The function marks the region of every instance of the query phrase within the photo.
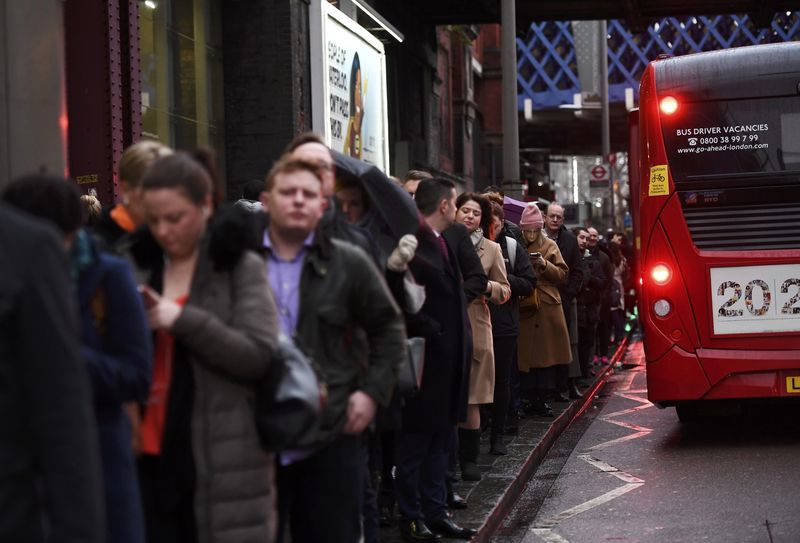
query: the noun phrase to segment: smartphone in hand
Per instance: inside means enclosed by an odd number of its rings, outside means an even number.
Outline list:
[[[146,309],[149,309],[155,306],[158,302],[160,297],[152,288],[146,285],[139,285],[138,289],[142,297],[143,302]]]
[[[537,259],[541,257],[541,253],[539,252],[532,252],[528,255],[532,258],[537,258]]]

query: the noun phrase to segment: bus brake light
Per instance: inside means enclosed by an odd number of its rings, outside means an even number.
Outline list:
[[[677,110],[679,105],[678,100],[671,96],[667,96],[662,98],[660,102],[660,109],[664,114],[669,115],[674,114]]]
[[[664,264],[658,264],[652,268],[651,272],[651,276],[654,282],[658,285],[664,285],[670,280],[672,273],[670,268]]]

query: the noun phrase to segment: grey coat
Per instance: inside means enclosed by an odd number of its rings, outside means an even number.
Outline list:
[[[194,397],[191,419],[192,449],[196,472],[194,504],[199,543],[274,542],[277,527],[274,458],[262,451],[255,426],[254,411],[254,384],[265,375],[273,349],[277,342],[277,314],[262,258],[250,251],[245,251],[230,270],[215,270],[205,239],[202,244],[187,303],[172,328],[174,337],[186,347],[191,361],[194,381]]]
[[[192,417],[192,446],[196,468],[195,512],[200,543],[218,543],[252,541],[265,542],[274,541],[276,530],[274,460],[260,448],[254,417],[254,383],[265,374],[272,350],[276,344],[277,314],[262,259],[254,253],[246,252],[231,272],[214,272],[209,258],[199,258],[187,304],[173,327],[174,336],[188,347],[193,365],[195,390]]]

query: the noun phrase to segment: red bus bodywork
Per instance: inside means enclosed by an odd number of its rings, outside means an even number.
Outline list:
[[[710,268],[783,264],[800,265],[800,238],[794,248],[759,250],[703,250],[698,248],[688,226],[666,148],[659,104],[662,81],[657,81],[658,64],[664,62],[683,62],[682,58],[653,61],[646,69],[641,80],[639,118],[639,198],[638,235],[640,239],[640,267],[643,283],[640,289],[640,320],[643,328],[647,370],[648,398],[659,406],[678,405],[685,401],[721,399],[785,397],[800,397],[791,384],[794,377],[800,382],[800,332],[714,334]],[[669,165],[666,194],[650,195],[651,167]],[[673,272],[666,284],[659,285],[650,275],[652,268],[663,263]],[[664,317],[657,316],[652,305],[659,299],[666,299],[673,309]],[[710,53],[703,59],[694,59],[695,68],[708,60],[710,70],[717,69],[712,55],[731,54],[731,50]],[[732,87],[730,79],[737,76],[720,72],[718,77]],[[793,54],[800,55],[800,47],[794,47]]]
[[[639,151],[640,140],[639,133],[639,109],[635,108],[628,112],[628,132],[629,142],[628,155],[629,159],[628,166],[629,177],[628,178],[632,227],[633,248],[635,256],[632,270],[637,296],[637,300],[641,300],[642,267],[641,240],[640,196],[641,159]]]

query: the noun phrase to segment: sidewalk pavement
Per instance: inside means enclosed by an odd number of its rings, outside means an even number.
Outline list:
[[[597,373],[591,385],[585,389],[580,399],[567,403],[551,403],[554,413],[553,419],[529,415],[519,421],[519,433],[515,436],[505,436],[509,454],[505,456],[489,455],[489,432],[483,433],[478,463],[483,476],[480,482],[459,482],[455,491],[467,500],[468,509],[451,512],[454,520],[463,526],[479,530],[472,542],[488,542],[516,502],[533,474],[540,464],[553,444],[570,423],[589,407],[615,364],[623,359],[630,336],[627,336],[616,350],[607,365],[597,367]],[[381,543],[397,543],[402,542],[396,523],[392,526],[381,528]]]

